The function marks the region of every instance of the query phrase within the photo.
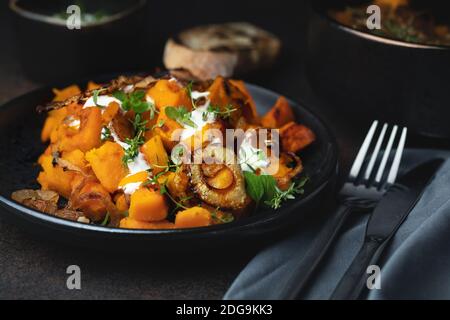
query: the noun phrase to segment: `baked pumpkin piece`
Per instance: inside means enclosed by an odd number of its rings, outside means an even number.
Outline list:
[[[129,212],[129,218],[140,221],[149,222],[161,221],[167,218],[168,211],[168,207],[165,200],[164,196],[160,192],[148,189],[149,188],[142,187],[132,194],[131,197]]]
[[[191,110],[192,104],[187,92],[185,88],[180,87],[176,81],[166,80],[164,79],[159,81],[151,88],[147,91],[147,95],[151,97],[154,101],[155,105],[159,111],[163,110],[166,106],[183,106],[190,110]]]
[[[212,224],[212,220],[211,213],[207,209],[200,207],[194,207],[181,211],[176,215],[175,224],[175,228],[191,228],[208,226]]]
[[[309,145],[315,141],[316,137],[312,130],[307,127],[303,125],[298,124],[294,122],[290,122],[282,127],[280,130],[280,137],[282,149],[283,151],[295,153],[305,148]]]
[[[63,196],[63,197],[68,198],[70,197],[72,190],[72,181],[76,173],[72,171],[67,171],[58,165],[54,163],[52,155],[43,155],[39,158],[38,163],[42,166],[43,171],[39,173],[37,180],[41,186],[43,190],[50,190],[55,191]]]
[[[273,129],[280,128],[286,124],[295,121],[295,117],[293,112],[286,98],[281,96],[269,112],[261,118],[261,123],[263,127]]]
[[[100,148],[92,150],[86,153],[86,159],[91,166],[97,178],[108,192],[112,193],[117,190],[120,181],[127,175],[128,171],[122,160],[124,153],[122,147],[118,144],[113,142],[107,141]]]
[[[75,149],[79,149],[84,152],[86,152],[101,145],[101,133],[103,126],[102,114],[100,108],[87,108],[82,110],[81,109],[80,120],[80,128],[77,130],[69,130],[61,126],[59,136],[60,134],[59,151],[71,151]]]
[[[161,221],[157,222],[147,222],[139,221],[129,217],[126,217],[120,221],[120,228],[131,229],[145,229],[149,230],[160,229],[172,229],[175,227],[174,224],[166,220]]]
[[[152,173],[155,175],[165,170],[168,164],[169,160],[168,154],[165,149],[160,136],[156,135],[149,140],[141,147],[141,151],[144,155],[145,158],[152,168]]]

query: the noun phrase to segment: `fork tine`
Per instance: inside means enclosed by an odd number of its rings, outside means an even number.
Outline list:
[[[382,130],[379,137],[374,150],[372,154],[364,176],[365,180],[368,180],[370,177],[372,172],[380,150],[388,125],[386,122],[383,126]]]
[[[375,120],[372,124],[358,153],[354,161],[349,174],[349,178],[352,179],[356,179],[358,176],[362,166],[367,153],[372,140],[376,129],[378,124],[378,120]]]
[[[402,132],[398,147],[397,147],[393,162],[387,178],[387,184],[394,184],[397,177],[400,164],[403,152],[405,145],[407,133],[407,129],[405,126],[402,131]]]
[[[380,183],[383,176],[384,171],[391,152],[393,143],[398,129],[398,125],[395,125],[392,130],[391,133],[388,143],[384,152],[383,157],[382,159],[376,175],[375,181],[376,183]]]

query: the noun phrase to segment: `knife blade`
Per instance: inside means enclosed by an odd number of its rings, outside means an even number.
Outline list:
[[[436,159],[425,163],[412,170],[400,178],[397,183],[390,187],[373,212],[368,222],[363,244],[357,255],[332,294],[331,299],[337,300],[348,299],[357,299],[365,287],[367,279],[366,269],[370,265],[376,264],[383,251],[395,233],[413,209],[437,171],[443,163],[443,159]]]

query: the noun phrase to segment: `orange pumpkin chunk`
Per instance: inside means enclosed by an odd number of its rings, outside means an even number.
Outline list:
[[[261,120],[263,127],[268,128],[280,128],[284,125],[295,120],[294,114],[286,98],[280,97],[272,108]]]
[[[282,149],[287,152],[291,152],[295,153],[305,148],[312,143],[315,139],[315,135],[310,129],[303,125],[296,124],[295,122],[291,122],[283,126],[280,130],[280,137]]]
[[[157,229],[170,229],[174,228],[174,224],[166,220],[157,222],[145,222],[136,220],[129,217],[126,217],[120,221],[120,228],[133,229],[150,229],[148,230]]]
[[[111,193],[117,190],[119,183],[127,174],[127,170],[122,161],[124,154],[122,147],[116,143],[107,141],[100,148],[92,150],[86,153],[86,159],[90,164],[96,176],[103,186]]]
[[[134,192],[131,196],[131,200],[129,212],[129,217],[136,220],[140,221],[149,222],[162,221],[167,217],[168,211],[168,207],[165,200],[164,196],[160,193],[156,191],[145,188],[141,188]]]
[[[200,207],[193,207],[180,212],[176,215],[175,226],[177,228],[188,228],[201,227],[208,226],[212,224],[212,220],[211,213],[207,209]]]

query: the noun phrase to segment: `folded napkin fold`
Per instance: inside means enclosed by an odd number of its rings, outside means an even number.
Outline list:
[[[413,210],[397,232],[385,251],[379,263],[381,270],[381,288],[371,290],[364,294],[366,299],[450,299],[450,159],[444,164]],[[223,299],[285,299],[280,293],[289,279],[289,274],[297,267],[324,223],[322,218],[301,226],[296,234],[263,250],[248,264],[235,280]],[[362,245],[365,230],[369,215],[354,213],[347,222],[336,242],[329,251],[307,289],[299,299],[328,299]],[[450,158],[449,152],[436,150],[412,149],[404,151],[400,175],[433,158]]]

